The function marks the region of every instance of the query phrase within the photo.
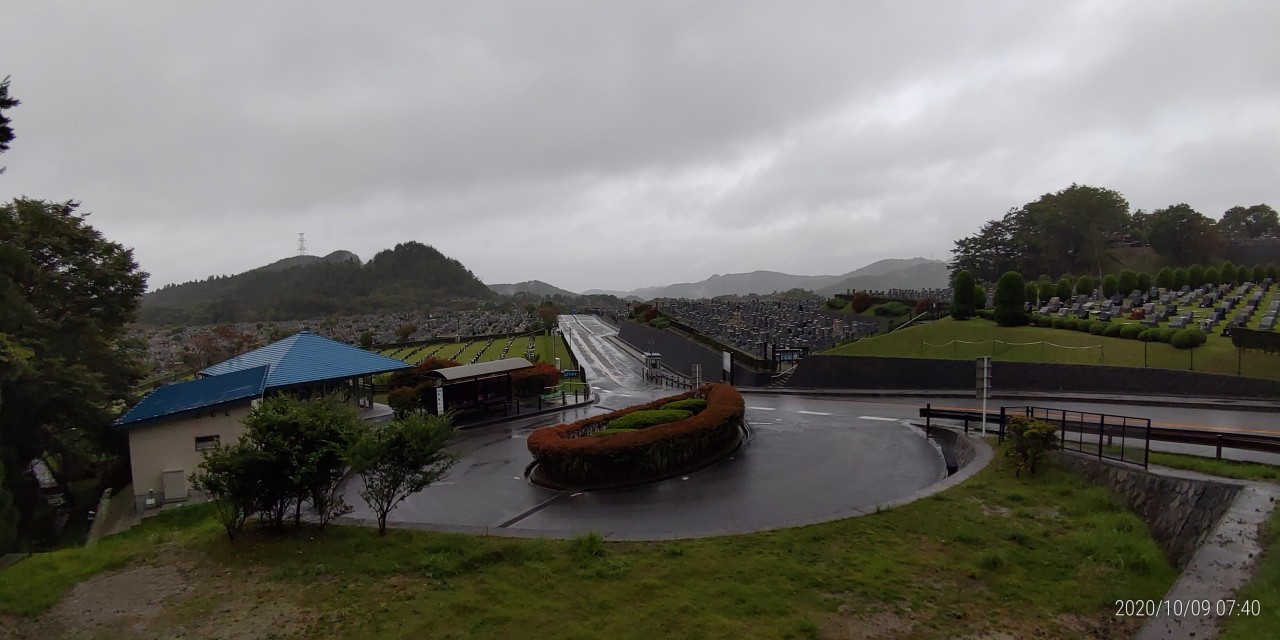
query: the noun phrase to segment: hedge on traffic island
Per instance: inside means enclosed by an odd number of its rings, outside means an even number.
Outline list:
[[[623,486],[659,480],[699,468],[732,451],[741,442],[744,402],[739,392],[731,385],[717,383],[689,392],[570,423],[538,429],[528,436],[527,445],[535,460],[534,479],[545,484],[578,488],[598,488]],[[616,419],[635,412],[659,409],[674,402],[697,397],[706,398],[706,407],[697,413],[680,420],[627,432],[595,435]]]

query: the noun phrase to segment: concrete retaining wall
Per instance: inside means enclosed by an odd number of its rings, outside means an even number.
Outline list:
[[[622,320],[619,329],[618,338],[641,352],[650,350],[649,340],[653,341],[652,348],[662,354],[664,365],[686,376],[692,376],[692,363],[702,363],[703,379],[707,382],[720,382],[722,375],[722,353],[711,349],[687,337],[665,330],[661,330],[628,320]],[[770,380],[769,373],[758,373],[742,367],[735,362],[733,366],[733,383],[737,386],[766,386]]]
[[[1149,394],[1242,398],[1280,398],[1280,381],[1164,369],[995,361],[993,365],[993,387],[999,391],[1069,391],[1085,393]],[[904,389],[941,390],[974,389],[976,382],[975,361],[965,360],[855,356],[812,355],[804,359],[787,383],[789,387],[860,389]]]
[[[1124,497],[1129,508],[1145,521],[1152,536],[1161,547],[1170,563],[1180,570],[1185,568],[1197,549],[1207,538],[1241,490],[1240,485],[1158,475],[1139,469],[1070,453],[1055,452],[1057,463],[1080,473],[1096,485],[1108,487]]]

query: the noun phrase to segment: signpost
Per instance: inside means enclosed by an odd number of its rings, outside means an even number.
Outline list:
[[[982,435],[986,436],[987,401],[990,396],[992,359],[988,356],[977,358],[977,383],[976,385],[978,397],[982,399]]]

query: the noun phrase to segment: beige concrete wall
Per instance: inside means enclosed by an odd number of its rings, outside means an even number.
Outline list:
[[[140,513],[144,513],[145,501],[154,489],[157,507],[167,501],[164,491],[164,472],[180,470],[188,491],[188,501],[194,502],[202,500],[185,479],[197,470],[202,458],[201,452],[196,450],[195,441],[197,437],[218,436],[221,444],[231,444],[240,438],[245,430],[240,422],[250,413],[249,402],[213,411],[205,410],[196,415],[189,414],[135,427],[128,430],[134,495]]]

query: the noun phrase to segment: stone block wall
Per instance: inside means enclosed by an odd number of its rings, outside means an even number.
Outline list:
[[[1197,548],[1204,542],[1240,491],[1240,485],[1159,475],[1137,468],[1066,452],[1055,452],[1055,459],[1061,465],[1079,472],[1096,485],[1107,487],[1124,497],[1128,507],[1145,521],[1152,536],[1161,547],[1170,563],[1180,570],[1184,569]]]

